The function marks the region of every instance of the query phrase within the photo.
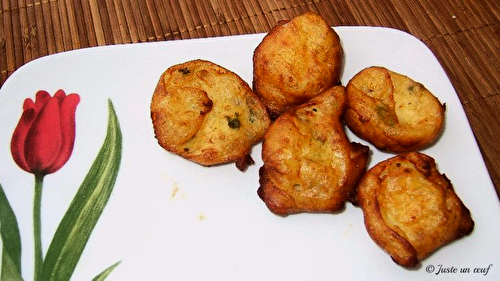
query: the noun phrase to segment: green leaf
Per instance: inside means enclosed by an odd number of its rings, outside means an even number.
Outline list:
[[[122,137],[120,127],[118,121],[112,102],[108,101],[108,107],[109,111],[106,137],[102,146],[88,173],[77,192],[56,231],[46,255],[42,269],[41,280],[69,280],[73,273],[92,232],[110,197],[116,180],[120,164],[122,151]]]
[[[4,248],[2,255],[2,264],[0,268],[1,275],[0,280],[17,281],[21,281],[23,280],[21,274],[18,270],[18,269],[14,263],[8,252],[7,253]]]
[[[121,262],[122,261],[118,262],[109,267],[98,275],[91,280],[93,281],[104,281],[109,275]]]
[[[1,252],[0,280],[22,280],[21,273],[21,240],[17,220],[12,208],[0,183],[0,220],[1,248],[2,254]]]

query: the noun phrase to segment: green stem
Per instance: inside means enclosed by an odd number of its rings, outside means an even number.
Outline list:
[[[34,246],[35,254],[34,258],[35,262],[34,273],[34,281],[37,281],[41,275],[41,271],[43,264],[42,240],[41,237],[41,204],[43,184],[44,175],[35,175],[35,190],[33,212],[33,216],[34,238]]]

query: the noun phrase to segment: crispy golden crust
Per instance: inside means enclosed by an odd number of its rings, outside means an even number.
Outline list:
[[[151,104],[151,116],[156,138],[162,147],[187,159],[206,166],[236,161],[237,166],[241,171],[251,160],[248,154],[251,148],[256,142],[260,141],[270,124],[270,120],[264,106],[251,89],[238,75],[211,62],[200,60],[195,60],[170,67],[161,76],[154,93]]]
[[[350,143],[346,136],[340,118],[345,107],[345,87],[338,86],[328,90],[305,103],[281,115],[270,127],[266,133],[263,141],[262,156],[264,163],[259,172],[260,176],[258,194],[273,213],[284,216],[295,213],[304,212],[335,212],[343,208],[344,204],[353,191],[355,185],[366,169],[366,164],[368,156],[368,147],[358,144]]]
[[[307,12],[288,21],[281,21],[268,33],[256,49],[253,56],[254,74],[253,85],[255,93],[259,96],[266,106],[271,117],[275,118],[287,110],[308,100],[314,96],[331,87],[339,82],[343,59],[342,48],[339,37],[336,33],[320,15],[312,12]]]
[[[389,254],[396,263],[406,267],[416,266],[419,262],[440,247],[472,232],[474,224],[469,211],[455,193],[452,185],[445,175],[441,175],[437,169],[434,159],[424,154],[417,152],[412,152],[399,155],[381,162],[366,172],[357,188],[357,202],[362,209],[364,214],[365,225],[369,234],[374,241]]]
[[[395,152],[407,152],[419,150],[433,143],[437,138],[444,124],[444,107],[436,97],[421,84],[414,81],[410,78],[381,67],[370,67],[361,71],[352,78],[347,85],[347,109],[344,117],[347,125],[355,134],[371,143],[380,149]]]

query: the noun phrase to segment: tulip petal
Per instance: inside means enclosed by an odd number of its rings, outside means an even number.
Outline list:
[[[24,105],[25,109],[15,129],[11,141],[11,152],[14,160],[19,167],[27,172],[31,172],[30,168],[26,161],[25,156],[25,142],[28,131],[36,116],[36,112],[35,110],[33,101],[30,99],[26,99]]]
[[[36,173],[47,174],[45,170],[52,165],[59,155],[62,140],[60,122],[59,105],[57,99],[49,99],[39,113],[34,121],[26,136],[25,145],[25,159],[32,173]],[[38,92],[37,94],[37,103],[38,101]]]
[[[57,99],[60,109],[62,106],[62,104],[66,97],[66,92],[65,94],[64,90],[60,89],[54,94],[54,98]]]
[[[35,111],[35,104],[31,98],[27,98],[27,100],[26,98],[23,104],[23,109],[24,111],[28,109],[34,109]]]
[[[71,155],[73,150],[75,138],[75,116],[76,108],[80,100],[79,95],[75,94],[71,94],[63,98],[60,109],[60,113],[61,143],[61,148],[58,156],[52,164],[46,170],[47,174],[53,173],[58,170],[67,162]],[[57,97],[57,96],[59,92],[54,96]]]
[[[42,90],[39,90],[36,94],[35,107],[38,114],[43,108],[46,104],[51,98],[50,94],[46,91]]]
[[[28,172],[32,172],[31,168],[26,161],[25,156],[25,142],[27,134],[30,128],[38,113],[43,107],[50,98],[50,96],[47,92],[43,91],[39,91],[37,94],[36,103],[30,98],[25,99],[23,106],[23,113],[14,131],[11,141],[11,152],[14,160],[19,167]]]

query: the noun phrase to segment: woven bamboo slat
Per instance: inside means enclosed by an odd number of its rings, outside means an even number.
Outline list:
[[[500,1],[496,0],[383,0],[232,0],[0,0],[0,87],[11,74],[26,63],[40,57],[60,52],[95,46],[222,36],[267,32],[280,20],[288,19],[309,10],[319,12],[332,26],[341,25],[381,26],[394,28],[409,32],[424,42],[435,54],[445,69],[457,91],[472,126],[496,188],[500,192],[500,111],[497,106],[500,102]]]

